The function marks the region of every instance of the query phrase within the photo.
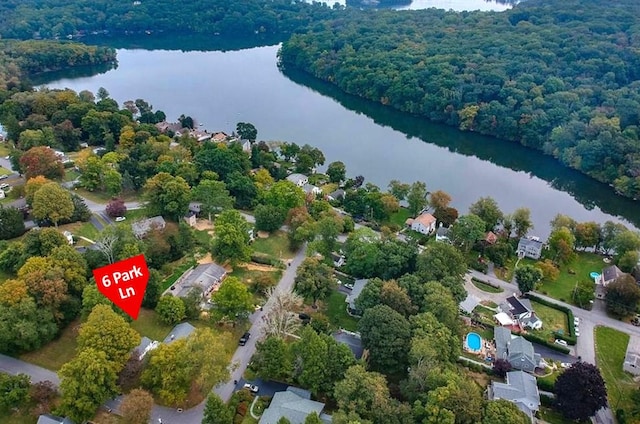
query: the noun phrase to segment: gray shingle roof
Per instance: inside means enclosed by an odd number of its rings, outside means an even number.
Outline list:
[[[512,371],[507,373],[506,383],[493,382],[491,387],[490,396],[491,400],[503,399],[508,400],[516,404],[517,407],[531,417],[533,411],[538,411],[540,404],[540,399],[535,377],[522,371]]]
[[[608,283],[614,280],[624,274],[616,265],[613,265],[603,269],[603,279],[605,283]]]
[[[302,174],[296,173],[295,173],[286,177],[287,180],[297,185],[302,185],[304,181],[308,181],[308,177]]]
[[[226,274],[226,270],[221,266],[215,263],[211,263],[207,264],[201,264],[199,265],[179,280],[176,284],[176,296],[181,297],[186,297],[191,290],[195,288],[206,294],[210,292],[214,286],[221,282]]]
[[[164,343],[168,344],[176,340],[188,337],[192,333],[197,329],[190,324],[186,322],[176,325],[163,341]]]
[[[508,328],[495,326],[494,329],[494,339],[496,343],[496,357],[500,359],[508,359],[508,346],[511,340],[511,332]]]
[[[68,418],[62,418],[48,414],[42,414],[44,415],[40,415],[38,419],[37,424],[73,424],[73,422]]]
[[[368,279],[360,279],[356,280],[350,294],[347,296],[346,301],[349,305],[349,309],[355,310],[355,302],[368,282]]]
[[[325,405],[320,402],[310,400],[310,395],[307,391],[293,387],[290,387],[285,391],[275,393],[269,406],[264,412],[259,422],[261,424],[276,424],[281,417],[287,418],[291,424],[303,424],[307,416],[314,412],[320,415]]]

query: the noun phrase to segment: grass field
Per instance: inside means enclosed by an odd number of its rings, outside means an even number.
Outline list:
[[[334,290],[325,302],[325,312],[333,329],[337,329],[342,328],[351,331],[357,331],[357,326],[358,320],[350,315],[346,312],[346,303],[345,301],[346,295],[340,292]]]
[[[173,273],[163,281],[162,286],[163,291],[167,289],[178,280],[179,277],[188,269],[196,265],[195,261],[192,259],[186,259],[175,268]]]
[[[58,371],[63,365],[71,360],[75,356],[77,344],[76,340],[78,333],[80,321],[76,320],[71,323],[62,333],[59,338],[54,340],[38,350],[21,355],[19,359],[42,367],[54,371]]]
[[[556,281],[541,284],[537,289],[537,291],[559,300],[572,303],[572,293],[578,281],[590,279],[589,274],[594,271],[600,273],[607,264],[604,263],[602,257],[596,254],[584,252],[578,252],[576,257],[571,263],[564,265],[560,269],[560,275]]]
[[[405,225],[406,220],[411,217],[409,210],[405,208],[401,207],[398,211],[399,212],[393,213],[390,217],[389,222],[393,224],[395,224],[403,228]]]
[[[472,278],[472,284],[477,288],[483,291],[491,293],[500,293],[504,291],[503,289],[499,287],[495,287],[478,280],[474,278],[473,280]]]
[[[148,216],[147,212],[145,208],[142,208],[138,209],[129,210],[125,213],[125,217],[129,220],[133,221],[134,220],[146,218]]]
[[[553,333],[555,331],[562,331],[563,333],[568,335],[569,331],[568,326],[568,318],[567,314],[561,311],[531,300],[531,303],[536,314],[543,322],[543,329],[535,332],[535,334],[545,337],[549,339],[554,338]]]
[[[550,424],[570,424],[573,422],[563,417],[559,412],[558,412],[550,408],[544,407],[540,407],[540,417],[546,422]]]
[[[254,252],[264,254],[276,259],[290,259],[295,256],[295,252],[291,252],[289,249],[289,244],[286,233],[282,231],[277,231],[277,232],[270,234],[268,238],[256,238],[252,245]]]
[[[132,322],[131,325],[141,336],[145,336],[153,340],[162,341],[169,333],[172,327],[161,322],[156,312],[155,311],[142,308],[140,312],[138,319]]]
[[[630,374],[625,373],[622,369],[627,346],[629,341],[629,335],[607,327],[597,327],[595,331],[596,357],[597,364],[606,383],[610,407],[614,412],[618,409],[624,409],[629,417],[629,411],[632,406],[631,393],[639,387],[633,380]]]

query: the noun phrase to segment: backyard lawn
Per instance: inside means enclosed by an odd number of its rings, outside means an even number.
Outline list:
[[[564,265],[560,268],[560,274],[557,280],[553,282],[541,284],[536,290],[551,297],[565,302],[572,303],[573,291],[578,281],[590,279],[589,274],[594,271],[600,273],[604,267],[609,266],[603,260],[602,256],[596,254],[585,252],[578,252],[576,258],[571,263]]]
[[[268,238],[256,238],[252,245],[254,252],[264,254],[276,259],[290,259],[295,256],[295,252],[291,252],[289,249],[289,242],[286,233],[282,231],[277,231],[271,234],[270,234]]]
[[[68,327],[63,331],[59,338],[54,340],[38,350],[21,355],[19,359],[45,368],[54,371],[58,371],[63,365],[75,357],[77,344],[76,341],[80,324],[80,319],[70,323]]]
[[[139,209],[135,209],[129,210],[125,213],[125,217],[129,220],[132,221],[145,218],[148,216],[147,212],[145,208],[141,208]]]
[[[549,339],[554,338],[553,333],[555,331],[560,331],[564,334],[568,335],[569,331],[568,326],[568,318],[567,314],[561,311],[539,303],[534,301],[530,301],[536,314],[543,322],[543,329],[535,332],[535,333],[540,335]]]
[[[633,406],[630,396],[633,391],[637,390],[638,386],[633,380],[630,374],[625,373],[622,368],[627,347],[629,340],[629,335],[607,327],[597,327],[595,331],[596,357],[597,364],[606,383],[610,407],[614,412],[618,409],[624,409],[628,417],[630,410]]]
[[[159,341],[163,341],[166,336],[168,335],[172,328],[172,327],[161,322],[156,312],[152,310],[141,308],[138,319],[132,322],[131,325],[141,336],[145,336],[153,340]]]
[[[326,309],[325,313],[329,320],[331,327],[335,329],[343,328],[349,331],[357,331],[357,326],[358,320],[350,315],[346,312],[346,303],[345,301],[346,295],[334,289],[329,297],[325,300]]]
[[[406,220],[411,217],[411,215],[408,209],[406,208],[401,207],[398,211],[392,214],[389,219],[389,223],[398,225],[402,228],[404,228]]]

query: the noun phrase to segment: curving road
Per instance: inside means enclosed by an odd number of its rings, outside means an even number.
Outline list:
[[[230,367],[231,371],[229,380],[218,385],[213,390],[225,403],[229,400],[236,387],[234,380],[240,381],[255,351],[257,342],[263,334],[263,324],[262,318],[272,306],[272,302],[270,298],[263,307],[263,311],[258,311],[249,318],[251,325],[249,331],[252,336],[245,346],[239,346],[232,358]],[[181,412],[176,411],[178,410],[155,405],[152,413],[151,423],[159,423],[161,418],[163,424],[198,424],[202,423],[205,401],[191,409]],[[306,256],[306,244],[292,260],[290,265],[285,271],[277,286],[281,290],[289,291],[293,289],[296,273],[298,268]]]

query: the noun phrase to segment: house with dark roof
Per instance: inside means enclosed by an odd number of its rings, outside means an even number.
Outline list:
[[[208,297],[212,291],[217,290],[227,274],[226,269],[215,263],[209,263],[207,264],[201,264],[196,267],[186,271],[170,289],[173,294],[178,297],[185,298],[193,290],[197,290],[204,297]]]
[[[450,240],[449,238],[450,228],[442,226],[442,222],[436,231],[436,241],[441,242],[449,242]]]
[[[496,348],[496,359],[505,359],[510,363],[513,369],[520,370],[533,373],[539,366],[542,359],[540,355],[535,353],[533,347],[532,343],[520,336],[513,336],[508,328],[496,326],[494,329],[494,340]]]
[[[307,416],[313,413],[318,414],[322,422],[327,424],[331,423],[331,417],[322,413],[325,404],[323,403],[311,400],[311,395],[308,391],[298,388],[290,386],[284,391],[275,393],[268,408],[263,413],[258,424],[277,424],[281,418],[285,418],[292,424],[304,424]]]
[[[519,240],[518,246],[516,252],[520,256],[522,256],[537,260],[541,257],[542,251],[544,244],[536,237],[523,238]]]
[[[134,234],[137,238],[144,238],[149,231],[154,230],[159,231],[163,230],[166,226],[166,222],[162,216],[155,216],[155,217],[144,219],[139,221],[132,224],[132,230]]]
[[[504,303],[499,306],[500,310],[507,315],[513,320],[518,322],[522,327],[538,330],[542,328],[543,324],[542,320],[536,315],[530,301],[527,299],[518,298],[514,296],[510,296]]]
[[[534,422],[534,415],[539,409],[541,403],[535,376],[519,371],[509,371],[506,376],[506,383],[496,382],[492,382],[488,389],[488,400],[495,400],[503,399],[512,402]]]
[[[194,332],[196,328],[187,322],[176,325],[164,340],[162,343],[169,344],[176,340],[180,340],[181,339],[186,338]]]
[[[337,189],[327,195],[327,200],[332,201],[344,199],[345,195],[345,190],[341,189]]]
[[[350,293],[346,297],[345,301],[347,304],[347,309],[349,313],[356,316],[360,316],[360,311],[358,311],[356,307],[355,302],[368,282],[368,279],[360,279],[355,281]]]
[[[62,418],[48,414],[43,414],[38,417],[38,419],[37,424],[75,424],[68,418]]]
[[[601,274],[597,282],[599,284],[605,287],[609,284],[625,274],[624,272],[619,269],[616,265],[613,265],[603,269]]]

